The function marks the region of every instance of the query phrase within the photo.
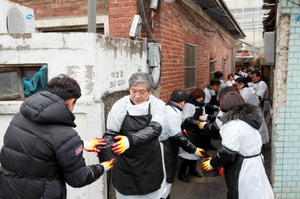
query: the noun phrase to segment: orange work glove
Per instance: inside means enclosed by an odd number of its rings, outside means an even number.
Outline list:
[[[100,152],[100,150],[96,148],[97,146],[102,145],[106,145],[106,143],[105,139],[101,138],[94,138],[88,141],[84,141],[84,149],[89,152]]]
[[[207,158],[206,158],[204,162],[200,164],[201,167],[204,172],[212,171],[214,169],[210,164],[211,157]]]
[[[108,161],[103,162],[99,165],[102,165],[104,167],[104,171],[108,171],[110,169],[114,166],[114,163],[115,159],[114,158]]]
[[[207,152],[205,150],[201,148],[197,148],[195,152],[194,153],[196,156],[205,157],[203,153]]]
[[[119,155],[123,153],[129,148],[130,144],[128,138],[125,136],[119,135],[114,138],[115,140],[119,140],[119,141],[113,144],[112,147],[113,147],[112,149],[115,154]]]
[[[204,127],[207,122],[200,122],[198,125],[199,129],[204,129]]]

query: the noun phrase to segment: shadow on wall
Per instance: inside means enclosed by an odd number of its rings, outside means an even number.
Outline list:
[[[112,93],[108,93],[103,96],[102,99],[102,100],[104,104],[105,121],[105,125],[106,124],[108,112],[112,109],[111,108],[116,101],[127,95],[129,95],[129,91],[119,91]],[[107,198],[110,199],[114,199],[116,198],[115,194],[115,190],[112,184],[111,179],[111,171],[108,171],[107,174],[107,180],[106,178],[107,186],[107,194],[108,194]]]

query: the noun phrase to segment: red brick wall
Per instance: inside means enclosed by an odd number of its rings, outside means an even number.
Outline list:
[[[167,3],[163,1],[159,1],[158,9],[155,12],[155,26],[151,33],[152,37],[162,46],[162,70],[160,96],[162,100],[167,101],[172,91],[176,89],[184,89],[184,46],[186,42],[197,46],[197,86],[203,88],[209,83],[210,61],[210,57],[217,58],[216,67],[216,71],[221,70],[222,64],[222,59],[226,58],[227,54],[229,55],[225,74],[229,74],[231,70],[232,49],[226,45],[232,46],[236,45],[234,39],[226,34],[222,33],[222,38],[220,35],[220,31],[216,31],[219,27],[212,24],[200,16],[187,6],[183,5],[199,24],[207,29],[214,30],[214,32],[208,32],[196,26],[183,12],[182,8],[179,3],[182,0],[178,0],[171,3]],[[110,36],[116,37],[129,38],[129,31],[135,14],[141,14],[139,7],[138,0],[97,0],[97,13],[109,14]],[[36,19],[52,17],[71,16],[78,16],[87,15],[87,1],[79,0],[13,0],[16,2],[34,9]],[[150,0],[143,0],[148,19],[150,19]],[[145,33],[141,35],[145,38]]]
[[[125,38],[129,38],[129,34],[134,15],[138,14],[137,11],[138,10],[137,5],[137,0],[126,1],[124,0],[109,0],[109,25],[110,23],[109,32],[110,36],[117,37]]]
[[[181,8],[177,2],[169,3],[160,0],[160,4],[156,16],[155,15],[156,23],[155,28],[152,32],[157,42],[161,44],[162,48],[162,68],[161,87],[160,98],[165,101],[167,101],[172,91],[176,89],[184,89],[184,46],[186,42],[197,46],[197,86],[203,88],[209,83],[210,61],[209,63],[210,57],[217,58],[216,67],[216,71],[222,69],[222,59],[225,59],[227,54],[229,55],[226,69],[227,75],[231,70],[231,64],[232,48],[228,48],[224,43],[218,32],[206,32],[200,28],[196,28],[195,26],[186,15],[184,15]],[[207,29],[213,30],[217,30],[217,27],[213,26],[202,17],[186,6],[185,6],[190,14],[195,18],[195,20]],[[226,35],[222,34],[223,37],[230,46],[234,46],[234,40]]]
[[[56,17],[71,16],[87,16],[88,10],[88,1],[84,0],[29,0],[12,0],[12,1],[33,9],[34,9],[35,15],[35,19],[50,18]],[[97,0],[97,13],[100,14],[108,14],[108,0]]]

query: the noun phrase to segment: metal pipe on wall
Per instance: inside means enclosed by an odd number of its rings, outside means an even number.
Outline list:
[[[96,33],[96,0],[88,0],[88,32]]]

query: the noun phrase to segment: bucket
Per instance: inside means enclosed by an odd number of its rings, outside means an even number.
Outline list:
[[[119,156],[115,154],[112,150],[112,145],[100,145],[95,148],[100,149],[100,152],[98,152],[98,156],[99,160],[100,163],[111,160],[113,158],[114,158],[116,163],[118,157]]]
[[[203,173],[204,177],[213,177],[219,175],[219,170],[217,169],[213,169],[213,170],[205,172],[204,170]]]

